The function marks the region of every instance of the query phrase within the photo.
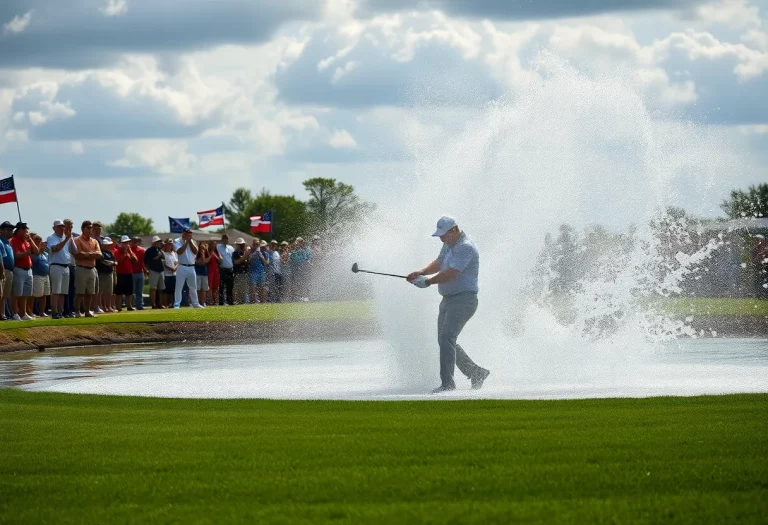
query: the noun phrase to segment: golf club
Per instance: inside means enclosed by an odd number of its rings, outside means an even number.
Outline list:
[[[352,271],[353,273],[357,273],[359,272],[379,275],[388,276],[406,279],[408,277],[406,276],[393,274],[385,273],[370,271],[359,269],[358,264],[354,263],[352,267]]]

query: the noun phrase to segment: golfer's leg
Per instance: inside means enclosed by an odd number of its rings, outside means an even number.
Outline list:
[[[449,329],[446,325],[446,320],[447,300],[443,299],[440,304],[438,319],[438,342],[440,350],[440,374],[442,386],[448,388],[455,388],[455,383],[453,377],[455,365],[455,352],[454,345],[450,341],[450,337],[448,337]]]
[[[477,366],[457,343],[457,339],[466,323],[473,315],[477,308],[477,297],[473,294],[466,294],[445,300],[441,304],[443,312],[443,320],[439,334],[439,338],[441,353],[441,379],[450,367],[451,385],[453,381],[453,366],[457,366],[467,377]]]
[[[182,294],[185,281],[183,269],[180,269],[185,267],[181,267],[177,271],[177,276],[175,284],[174,297],[173,308],[179,308],[181,304],[182,298]]]
[[[197,292],[197,283],[196,274],[194,268],[190,268],[186,267],[187,271],[186,280],[190,293],[190,302],[193,307],[200,305]]]

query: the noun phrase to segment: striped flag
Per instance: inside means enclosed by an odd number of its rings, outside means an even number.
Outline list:
[[[272,224],[272,212],[268,211],[262,215],[250,217],[251,225],[251,232],[254,233],[260,232],[265,233],[271,232]]]
[[[13,202],[17,202],[17,197],[14,183],[13,176],[0,180],[0,204],[10,203]]]
[[[224,226],[224,206],[217,207],[218,208],[201,212],[198,212],[198,223],[200,228],[204,228],[210,226],[219,225]]]

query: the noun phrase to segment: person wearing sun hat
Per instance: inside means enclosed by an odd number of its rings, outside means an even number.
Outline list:
[[[480,389],[490,372],[474,363],[458,343],[457,339],[463,328],[477,310],[478,298],[479,251],[474,243],[459,227],[455,219],[446,215],[439,219],[436,230],[431,236],[438,237],[444,243],[437,258],[422,268],[409,274],[407,280],[419,288],[426,288],[433,284],[438,284],[438,291],[443,297],[439,307],[438,324],[438,341],[440,349],[440,369],[441,385],[432,391],[434,393],[455,390],[454,369],[456,367],[469,378],[473,389]]]
[[[146,251],[144,255],[143,263],[148,275],[150,291],[150,301],[152,309],[157,309],[161,308],[162,302],[161,294],[165,288],[163,271],[164,273],[164,268],[163,263],[164,257],[162,249],[163,244],[162,239],[156,235],[152,238],[152,244]]]
[[[122,310],[123,298],[128,311],[133,311],[133,266],[138,260],[137,256],[132,250],[129,236],[123,235],[120,239],[120,245],[114,249],[115,259],[117,263],[116,270],[117,278],[114,290],[117,301],[116,305],[118,310]]]
[[[13,234],[13,225],[8,221],[4,221],[0,226],[0,256],[2,256],[3,270],[3,274],[1,280],[3,285],[0,289],[0,319],[4,320],[13,316],[10,306],[12,295],[13,275],[13,271],[15,260],[12,247],[10,245],[9,241]]]
[[[282,259],[279,250],[279,245],[277,240],[272,240],[269,244],[269,253],[270,257],[267,269],[267,282],[269,297],[269,301],[274,303],[281,302],[283,282],[282,281]]]
[[[232,254],[234,281],[233,298],[236,304],[245,304],[248,291],[248,280],[249,269],[248,260],[251,253],[251,247],[246,245],[245,241],[241,236],[235,240],[235,250]]]

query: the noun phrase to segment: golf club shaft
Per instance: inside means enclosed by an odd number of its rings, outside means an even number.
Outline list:
[[[358,272],[365,273],[374,274],[378,275],[389,276],[406,279],[408,277],[406,276],[393,274],[377,272],[358,269]]]

